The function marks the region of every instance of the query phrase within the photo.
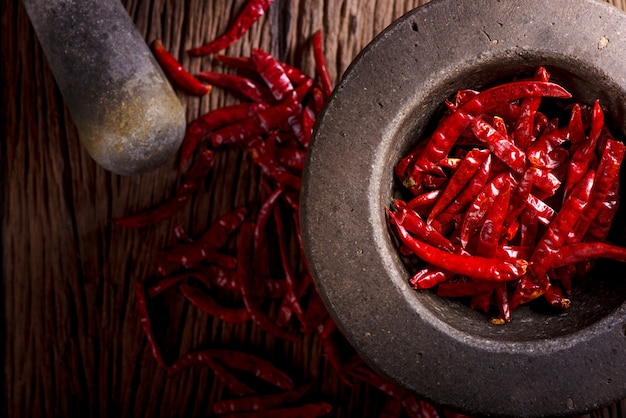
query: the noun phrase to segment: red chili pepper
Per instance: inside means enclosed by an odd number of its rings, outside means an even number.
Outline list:
[[[207,230],[199,239],[207,248],[216,250],[225,246],[232,235],[248,216],[248,209],[244,206],[240,206],[223,214],[213,221]]]
[[[407,231],[418,239],[428,244],[443,250],[451,252],[455,251],[455,246],[445,237],[421,218],[419,216],[416,212],[406,208],[402,201],[396,200],[394,206],[398,209],[394,213],[397,218],[401,220],[401,224],[407,229]]]
[[[276,158],[279,164],[285,167],[300,171],[304,170],[304,166],[306,161],[306,152],[302,150],[293,148],[281,148],[277,147],[275,150]]]
[[[564,194],[566,197],[587,171],[594,152],[604,124],[604,115],[597,99],[593,108],[591,130],[588,137],[588,141],[578,145],[572,156],[568,169],[564,190]]]
[[[415,184],[420,184],[425,173],[429,171],[439,161],[447,156],[458,138],[468,126],[472,120],[484,113],[499,107],[501,103],[528,97],[545,97],[570,98],[571,94],[559,85],[548,82],[523,81],[507,83],[482,91],[442,120],[427,141],[427,146],[416,156],[412,171],[408,175]],[[405,177],[400,177],[404,182]]]
[[[295,190],[299,190],[301,185],[301,177],[293,174],[286,168],[279,164],[275,151],[275,144],[277,137],[276,135],[271,135],[266,142],[250,148],[250,152],[254,163],[258,165],[263,171],[264,174],[273,179],[279,184],[286,186]]]
[[[274,0],[249,0],[241,11],[223,34],[214,40],[199,47],[192,48],[187,52],[194,56],[200,56],[212,54],[225,49],[241,38],[255,22],[263,16]]]
[[[511,310],[508,291],[506,285],[501,285],[494,290],[495,302],[499,310],[499,318],[491,321],[495,324],[499,324],[503,322],[507,323],[511,321]]]
[[[274,206],[273,211],[279,250],[280,259],[285,278],[287,285],[287,292],[284,297],[288,301],[290,308],[297,316],[300,320],[301,323],[304,323],[303,316],[303,309],[296,294],[296,286],[295,272],[290,263],[287,239],[285,235],[285,226],[282,215],[278,206]],[[290,315],[283,321],[286,323],[290,316]]]
[[[517,118],[513,133],[513,140],[515,144],[519,149],[524,150],[534,141],[535,123],[535,117],[541,102],[541,97],[537,98],[524,98],[521,103],[521,111],[519,117]],[[536,72],[532,80],[547,82],[549,79],[549,75],[544,67],[540,67]]]
[[[157,296],[162,293],[174,286],[184,281],[189,278],[194,276],[194,272],[185,272],[177,274],[167,277],[160,278],[157,283],[151,286],[147,289],[147,293],[148,297],[152,298]]]
[[[139,212],[135,214],[110,220],[114,223],[121,226],[129,228],[140,228],[155,224],[166,219],[170,218],[181,210],[191,198],[191,194],[185,194],[181,195],[178,195],[159,205]]]
[[[184,283],[180,286],[181,293],[195,306],[202,311],[225,322],[237,324],[250,320],[250,316],[248,312],[245,308],[232,308],[220,305],[208,294],[188,284]]]
[[[552,221],[556,215],[556,211],[549,205],[540,199],[539,199],[531,193],[529,194],[526,202],[528,211],[533,212],[537,218],[539,222],[545,225],[549,225]]]
[[[178,60],[166,50],[160,39],[155,39],[152,44],[152,50],[156,59],[167,76],[169,76],[176,85],[191,94],[201,96],[208,94],[211,90],[211,85],[206,85],[196,78],[186,70]]]
[[[199,143],[206,139],[213,130],[223,127],[250,117],[270,106],[263,103],[243,103],[214,109],[191,122],[188,126],[181,147],[181,167],[187,168],[189,162]]]
[[[148,311],[145,290],[142,283],[137,283],[135,287],[135,296],[139,318],[141,326],[146,337],[152,354],[155,359],[160,366],[166,367],[159,345],[153,332],[150,317]]]
[[[495,199],[503,190],[508,189],[514,184],[514,180],[507,171],[497,176],[482,189],[474,198],[465,213],[460,228],[460,242],[463,247],[467,246],[472,235],[479,229],[480,223]]]
[[[271,101],[271,94],[266,87],[248,78],[236,74],[220,73],[209,71],[204,71],[196,73],[198,78],[214,86],[230,91],[254,102],[261,103],[266,103]]]
[[[523,173],[526,167],[526,158],[525,153],[512,142],[510,138],[499,133],[496,129],[481,118],[473,118],[470,123],[471,130],[479,140],[485,143],[495,156],[505,163],[514,171],[518,173]]]
[[[284,69],[273,56],[263,50],[258,48],[254,48],[251,53],[251,57],[257,72],[263,79],[270,90],[273,96],[277,101],[281,101],[289,95],[294,90],[290,80],[287,76]]]
[[[431,225],[441,232],[444,233],[452,227],[452,223],[457,223],[456,218],[460,216],[461,212],[467,208],[467,207],[486,185],[489,178],[492,174],[492,161],[491,154],[489,154],[479,168],[468,184],[450,205],[439,215],[435,218]]]
[[[234,56],[217,54],[212,58],[216,61],[226,65],[233,68],[242,70],[251,71],[255,71],[255,66],[250,57]]]
[[[584,125],[582,117],[582,110],[580,104],[576,103],[572,107],[570,119],[568,126],[568,137],[572,144],[576,145],[584,141],[586,137]]]
[[[245,142],[246,139],[254,138],[259,135],[266,135],[276,128],[290,116],[296,113],[300,108],[295,92],[286,98],[283,102],[260,111],[253,116],[242,120],[236,123],[228,125],[213,132],[211,136],[211,141],[214,147]]]
[[[549,269],[549,258],[557,251],[559,247],[566,243],[569,233],[580,217],[588,204],[595,178],[595,172],[590,169],[576,186],[553,220],[544,234],[537,244],[530,260],[531,262],[530,271],[539,279],[543,278]]]
[[[272,335],[292,341],[300,341],[299,337],[286,331],[278,326],[263,313],[258,298],[258,292],[254,282],[252,265],[251,261],[253,245],[254,226],[251,222],[245,221],[240,229],[239,242],[237,248],[237,275],[244,302],[249,313],[252,319],[260,328]]]
[[[415,289],[429,289],[451,279],[454,275],[454,273],[432,265],[428,265],[420,270],[412,276],[409,282],[413,287]]]
[[[388,211],[390,217],[395,225],[401,239],[405,245],[411,249],[413,253],[426,262],[448,270],[454,273],[468,276],[478,280],[493,281],[508,281],[519,277],[525,274],[527,264],[524,260],[506,261],[481,257],[446,252],[424,243],[412,237],[402,224],[402,220],[394,212]]]
[[[204,150],[194,162],[191,168],[184,174],[181,182],[177,190],[177,194],[189,194],[195,192],[205,180],[208,173],[214,166],[214,152],[211,150]]]
[[[253,237],[253,245],[255,256],[255,258],[259,260],[256,265],[256,268],[260,275],[269,275],[270,273],[269,258],[270,260],[269,249],[267,243],[267,226],[274,207],[277,203],[279,198],[283,195],[285,189],[281,186],[279,186],[270,193],[263,201],[257,213],[257,217],[255,223],[255,227]]]
[[[589,227],[585,236],[585,240],[599,242],[605,240],[608,235],[610,229],[618,208],[620,199],[619,194],[620,180],[618,177],[614,182],[600,208],[596,217]]]
[[[528,147],[526,151],[526,156],[533,166],[546,169],[553,169],[562,163],[561,159],[555,158],[555,154],[551,153],[556,149],[563,149],[561,148],[557,148],[568,140],[570,136],[570,127],[562,127],[541,136]]]
[[[449,282],[441,283],[437,288],[437,295],[445,297],[463,297],[480,295],[485,293],[490,292],[499,287],[503,283],[495,281],[477,280],[476,281],[456,282]]]
[[[323,33],[320,28],[313,36],[313,50],[316,67],[316,71],[321,83],[322,91],[326,98],[330,96],[333,89],[333,85],[327,67],[323,46]]]
[[[256,71],[256,67],[251,57],[238,57],[223,55],[215,55],[214,58],[217,61],[234,68],[251,71]],[[314,80],[299,69],[281,61],[276,61],[283,69],[283,70],[293,85],[298,86],[302,84],[311,82]]]
[[[462,190],[463,188],[471,179],[478,170],[490,153],[486,150],[472,149],[466,155],[463,159],[458,168],[454,173],[447,184],[441,195],[429,213],[427,222],[430,224],[454,199]]]
[[[550,284],[547,274],[551,267],[551,259],[554,253],[566,242],[569,232],[581,215],[588,203],[595,176],[594,170],[589,170],[576,186],[537,244],[530,259],[529,268],[529,273],[520,280],[511,300],[511,310],[544,294]]]
[[[591,194],[588,207],[583,211],[582,215],[568,239],[568,243],[577,242],[581,242],[591,225],[598,216],[607,197],[611,191],[612,185],[619,181],[620,171],[625,152],[625,147],[622,142],[614,140],[608,140],[605,145],[599,164],[596,170],[596,177]]]
[[[425,207],[431,208],[439,198],[442,193],[442,189],[436,189],[434,190],[430,190],[416,196],[409,201],[405,203],[406,207],[417,211],[419,209]]]
[[[503,235],[504,226],[510,199],[510,189],[506,188],[500,193],[494,197],[493,204],[488,210],[482,224],[478,237],[475,254],[484,257],[495,257]]]
[[[583,243],[569,244],[561,247],[554,253],[550,259],[550,268],[555,268],[567,265],[574,264],[592,259],[603,258],[615,260],[621,262],[626,262],[626,248],[601,242],[592,242],[590,243]]]
[[[302,147],[306,150],[308,147],[313,130],[316,120],[316,115],[314,111],[308,106],[304,106],[302,112],[302,117],[303,137],[301,140]]]

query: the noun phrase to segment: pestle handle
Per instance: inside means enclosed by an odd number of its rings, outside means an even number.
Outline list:
[[[23,0],[25,7],[61,93],[75,123],[82,144],[93,159],[107,170],[120,175],[133,175],[149,171],[163,164],[177,152],[184,135],[186,125],[184,109],[170,84],[120,0]]]

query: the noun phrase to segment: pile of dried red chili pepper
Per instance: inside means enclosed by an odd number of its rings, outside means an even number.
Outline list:
[[[593,105],[575,103],[566,89],[550,80],[546,68],[539,68],[533,76],[479,91],[459,90],[454,100],[446,102],[446,112],[432,133],[405,156],[394,169],[409,198],[396,200],[389,212],[390,222],[397,233],[403,254],[418,257],[421,265],[409,281],[415,289],[435,288],[438,295],[468,299],[472,308],[493,314],[493,323],[509,322],[513,309],[538,298],[561,310],[569,307],[572,282],[589,272],[600,257],[626,262],[626,248],[608,243],[609,234],[619,203],[620,169],[624,154],[624,144],[614,138],[605,123],[603,110],[597,100]]]
[[[272,0],[249,0],[223,35],[212,42],[189,51],[194,56],[214,54],[214,60],[233,71],[222,73],[206,71],[191,75],[158,39],[152,43],[153,53],[176,88],[201,97],[220,87],[244,99],[241,103],[215,109],[190,122],[181,149],[180,162],[182,178],[174,196],[154,207],[114,220],[116,224],[131,228],[145,227],[172,217],[201,192],[203,183],[213,167],[215,154],[221,150],[235,148],[247,153],[261,173],[264,196],[260,202],[223,213],[201,236],[191,238],[181,226],[175,229],[177,242],[162,251],[156,262],[160,276],[136,285],[136,300],[142,326],[154,357],[171,375],[190,367],[208,367],[227,389],[230,398],[214,402],[212,409],[214,415],[256,417],[276,416],[313,417],[331,414],[333,407],[324,401],[305,400],[312,383],[296,383],[293,378],[270,362],[253,353],[222,347],[205,348],[184,354],[174,361],[166,360],[153,327],[151,301],[166,291],[177,292],[195,307],[221,321],[236,324],[251,322],[270,335],[300,344],[306,336],[314,336],[321,344],[324,357],[346,384],[365,383],[379,389],[388,399],[380,416],[399,417],[403,412],[409,416],[461,416],[449,411],[438,410],[426,401],[419,399],[377,375],[347,345],[325,308],[315,288],[302,251],[298,219],[298,201],[302,170],[315,119],[334,88],[326,67],[321,31],[314,33],[312,41],[316,70],[315,78],[259,49],[253,49],[249,56],[239,57],[216,54],[239,39],[270,7]]]

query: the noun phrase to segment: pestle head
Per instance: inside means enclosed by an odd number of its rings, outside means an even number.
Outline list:
[[[177,96],[127,12],[119,0],[24,0],[24,4],[53,74],[77,129],[82,144],[92,158],[105,169],[120,175],[135,175],[155,169],[174,156],[181,144],[186,128],[185,112]]]

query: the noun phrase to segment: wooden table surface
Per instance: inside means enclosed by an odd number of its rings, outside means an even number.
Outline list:
[[[0,124],[2,134],[2,322],[4,372],[2,417],[56,416],[61,417],[146,417],[209,416],[211,404],[227,394],[208,369],[199,368],[170,377],[152,358],[139,322],[133,290],[136,284],[156,275],[156,253],[174,240],[173,227],[178,222],[197,233],[224,211],[259,199],[259,173],[251,168],[249,159],[236,151],[219,152],[213,173],[201,193],[173,220],[136,231],[113,226],[108,220],[155,204],[170,196],[181,176],[174,158],[156,171],[135,177],[122,177],[110,174],[95,164],[81,147],[73,124],[21,3],[7,1],[0,5],[2,23],[0,72],[2,79],[3,101]],[[314,68],[310,44],[311,35],[318,29],[324,29],[326,54],[332,79],[336,81],[359,51],[394,19],[427,1],[419,0],[276,0],[265,17],[240,41],[225,52],[232,55],[247,55],[254,46],[262,48],[313,75]],[[206,346],[243,347],[280,363],[297,381],[314,381],[311,398],[334,405],[333,417],[375,416],[382,410],[383,399],[377,391],[363,384],[350,388],[342,383],[322,356],[319,342],[313,337],[296,344],[275,339],[250,324],[230,325],[212,319],[174,297],[162,300],[156,324],[165,328],[161,335],[169,353],[184,352]],[[189,70],[211,69],[211,59],[190,58],[184,51],[220,34],[245,1],[241,0],[124,0],[124,4],[147,42],[159,37]],[[214,108],[238,102],[230,95],[216,88],[210,95],[200,99],[179,94],[189,120]],[[617,417],[626,414],[624,402],[600,411],[595,415]],[[616,7],[625,8],[624,0],[610,0]]]

